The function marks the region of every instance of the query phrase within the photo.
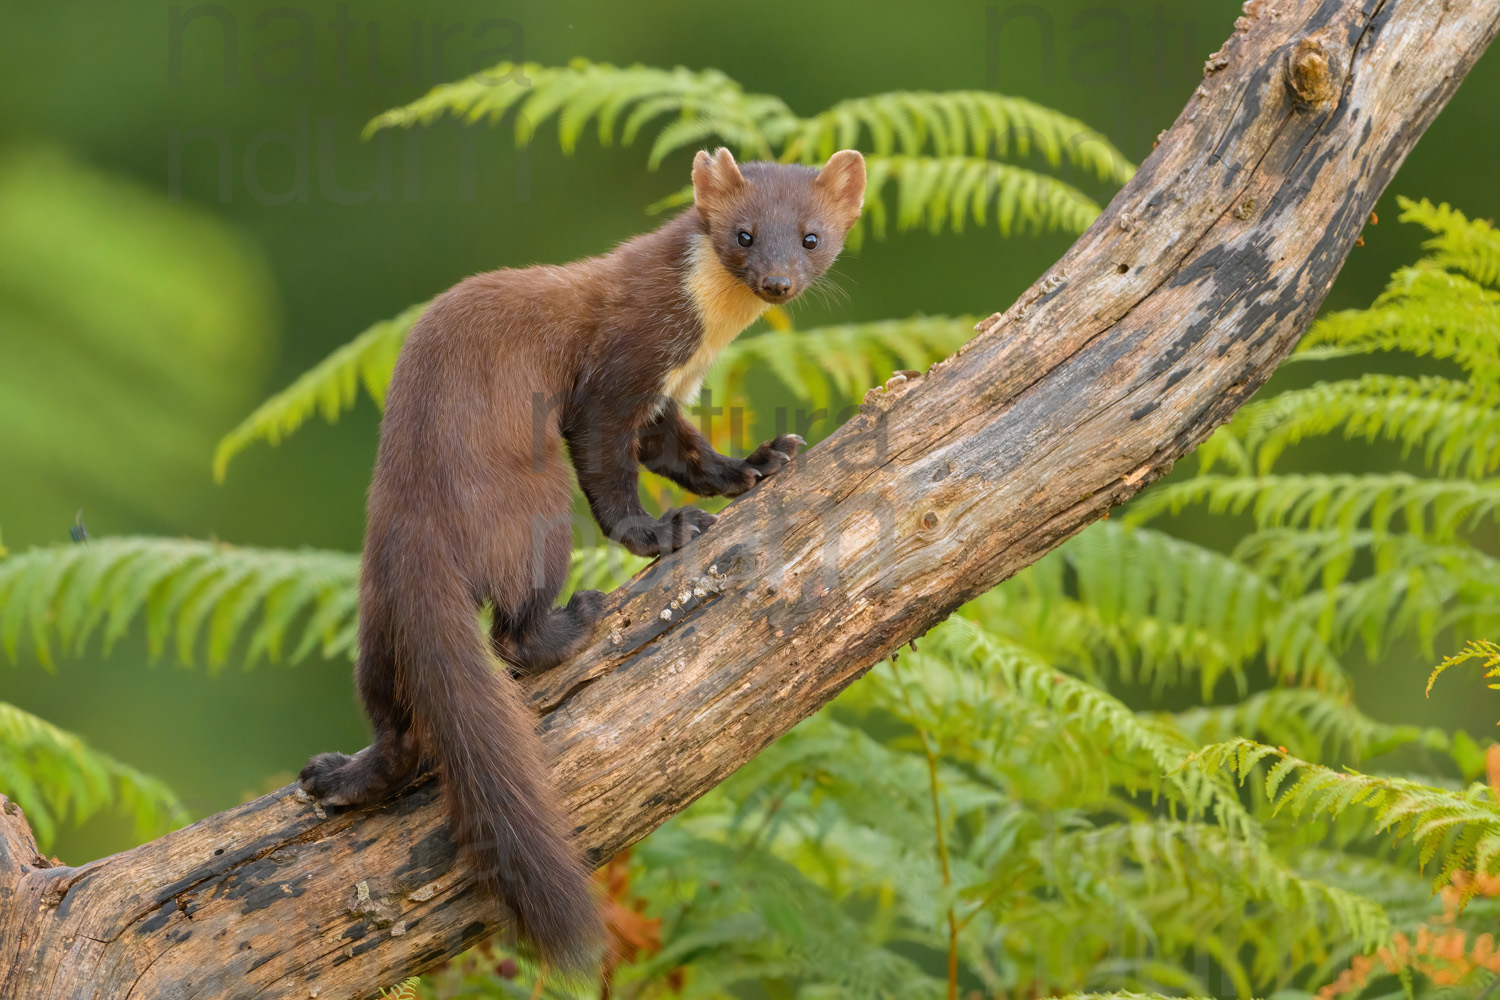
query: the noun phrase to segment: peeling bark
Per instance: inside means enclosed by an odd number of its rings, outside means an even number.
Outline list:
[[[870,393],[860,414],[793,466],[729,508],[711,532],[615,594],[592,648],[531,687],[580,838],[597,862],[646,835],[897,648],[1154,481],[1233,413],[1273,372],[1310,322],[1388,180],[1498,30],[1500,4],[1449,0],[1251,0],[1181,115],[1144,166],[1076,245],[1010,308],[983,321],[972,343],[922,376]],[[290,787],[114,857],[79,867],[46,867],[17,813],[0,807],[0,995],[9,998],[137,998],[358,997],[430,967],[499,929],[498,907],[473,890],[446,834],[435,780],[426,779],[383,806],[325,816]]]

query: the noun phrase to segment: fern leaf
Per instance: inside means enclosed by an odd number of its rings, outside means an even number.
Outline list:
[[[1147,493],[1132,504],[1128,516],[1131,523],[1139,523],[1164,513],[1175,513],[1191,504],[1204,504],[1211,513],[1252,513],[1260,529],[1285,527],[1352,532],[1364,526],[1377,534],[1389,533],[1399,513],[1402,529],[1416,538],[1444,542],[1488,519],[1493,519],[1500,504],[1500,480],[1456,481],[1427,480],[1400,473],[1379,475],[1284,475],[1260,477],[1205,475]]]
[[[1296,913],[1302,934],[1320,937],[1324,945],[1350,937],[1370,951],[1384,942],[1390,932],[1386,913],[1378,903],[1340,887],[1307,876],[1290,867],[1262,840],[1233,838],[1220,828],[1178,821],[1158,820],[1115,824],[1060,836],[1047,846],[1046,853],[1056,858],[1054,865],[1084,867],[1098,873],[1119,872],[1127,866],[1139,866],[1150,890],[1159,882],[1172,882],[1190,892],[1203,892],[1222,901],[1231,896],[1265,906],[1285,919]]]
[[[1245,666],[1261,655],[1278,679],[1339,693],[1348,687],[1347,675],[1320,634],[1318,612],[1301,606],[1258,571],[1220,553],[1155,532],[1101,521],[976,603],[973,612],[994,628],[1016,636],[1048,658],[1062,656],[1081,665],[1115,665],[1125,679],[1154,683],[1159,693],[1182,675],[1197,672],[1204,698],[1210,697],[1220,677],[1228,672],[1242,692],[1246,686]]]
[[[1446,204],[1435,206],[1425,198],[1418,201],[1398,196],[1397,200],[1402,210],[1400,221],[1420,224],[1436,235],[1423,244],[1429,252],[1427,260],[1439,267],[1460,271],[1476,281],[1491,286],[1500,286],[1500,234],[1490,222],[1469,219],[1462,213]]]
[[[843,101],[811,118],[798,118],[778,97],[749,93],[720,71],[617,66],[577,59],[565,67],[505,64],[455,83],[440,85],[418,100],[378,116],[366,127],[366,136],[384,128],[427,124],[446,113],[472,122],[486,116],[493,123],[515,108],[517,143],[526,144],[544,121],[557,116],[560,145],[570,154],[589,121],[597,120],[601,145],[616,138],[629,145],[648,124],[666,116],[668,121],[658,130],[648,157],[653,170],[670,153],[719,141],[753,157],[819,163],[839,148],[857,147],[868,134],[871,152],[878,156],[978,158],[1038,152],[1054,167],[1066,162],[1107,182],[1125,183],[1135,169],[1107,139],[1078,120],[1026,100],[980,91],[887,93]]]
[[[1314,620],[1303,617],[1270,583],[1240,563],[1205,548],[1158,533],[1104,523],[1077,537],[1061,550],[1077,579],[1080,599],[1106,620],[1149,617],[1191,627],[1214,636],[1237,653],[1240,664],[1263,652],[1273,673],[1338,692],[1348,684],[1343,670],[1330,650],[1318,639]],[[1212,690],[1213,675],[1204,672],[1204,697]]]
[[[926,368],[949,355],[973,336],[973,318],[916,317],[910,319],[830,326],[801,331],[773,331],[734,340],[720,354],[705,383],[714,401],[728,401],[742,398],[745,377],[758,365],[765,365],[798,399],[825,408],[836,397],[858,400],[868,388],[881,384],[894,370]]]
[[[517,143],[527,144],[539,126],[556,115],[559,120],[559,138],[565,152],[571,152],[589,120],[597,121],[600,144],[609,145],[618,137],[628,146],[648,123],[664,115],[675,116],[659,134],[650,154],[653,166],[674,149],[698,144],[711,135],[749,155],[770,159],[774,154],[768,134],[783,134],[795,118],[781,101],[766,95],[746,95],[741,86],[717,70],[662,69],[639,65],[624,67],[575,59],[567,67],[504,64],[457,82],[437,86],[420,99],[375,117],[364,130],[367,137],[380,129],[428,123],[448,113],[471,122],[486,117],[493,123],[517,107]],[[712,123],[706,130],[697,124]]]
[[[1243,782],[1262,761],[1275,760],[1265,780],[1266,796],[1295,821],[1302,818],[1335,817],[1356,804],[1373,813],[1378,829],[1399,838],[1408,838],[1419,848],[1424,866],[1436,860],[1437,876],[1434,889],[1448,882],[1452,872],[1465,868],[1490,877],[1500,874],[1500,811],[1488,786],[1476,783],[1461,793],[1405,779],[1335,771],[1251,741],[1242,739],[1204,747],[1190,756],[1190,763],[1203,769],[1226,768],[1237,773]]]
[[[358,556],[315,549],[282,550],[239,547],[214,542],[126,537],[94,540],[90,544],[38,548],[0,562],[0,638],[10,658],[17,659],[25,637],[42,662],[51,664],[53,642],[78,656],[101,631],[104,652],[127,633],[132,622],[143,618],[150,654],[160,656],[170,645],[177,660],[188,666],[202,658],[214,671],[227,663],[238,648],[247,668],[261,659],[299,661],[316,654],[326,658],[355,655]],[[613,588],[637,572],[648,562],[611,546],[574,549],[568,587]]]
[[[1247,405],[1232,425],[1261,474],[1267,474],[1285,449],[1307,438],[1341,430],[1347,439],[1361,438],[1370,443],[1380,438],[1401,443],[1406,454],[1419,449],[1425,464],[1440,477],[1461,474],[1476,479],[1500,470],[1500,385],[1473,384],[1437,377],[1407,377],[1370,374],[1355,380],[1318,384]]]
[[[896,188],[896,226],[899,232],[925,226],[934,235],[949,227],[960,233],[970,217],[982,227],[991,211],[1002,236],[1020,232],[1083,232],[1100,215],[1100,205],[1069,184],[1025,168],[977,157],[871,156],[867,161],[866,214],[877,238],[886,235],[887,219],[885,192],[888,185]],[[858,247],[858,231],[851,235],[851,245]]]
[[[22,806],[41,846],[46,847],[54,837],[58,823],[66,819],[79,824],[101,810],[111,810],[132,817],[136,836],[142,840],[189,821],[185,808],[165,784],[87,746],[82,740],[12,705],[0,701],[0,786]]]
[[[419,989],[421,982],[420,977],[410,977],[389,989],[381,988],[378,993],[382,1000],[421,1000]]]
[[[1441,544],[1418,537],[1369,531],[1266,529],[1248,536],[1235,551],[1236,558],[1252,564],[1319,619],[1318,632],[1344,648],[1360,637],[1372,655],[1398,637],[1415,633],[1428,649],[1440,630],[1462,626],[1469,631],[1486,631],[1500,613],[1500,561],[1464,543]],[[1368,559],[1369,575],[1352,582],[1347,579],[1356,565],[1363,569]]]
[[[978,158],[1038,153],[1054,168],[1065,162],[1095,175],[1101,181],[1123,184],[1134,174],[1134,167],[1102,134],[1069,116],[1026,100],[984,91],[916,92],[887,93],[841,101],[826,111],[798,121],[785,138],[784,158],[806,163],[820,163],[840,148],[858,148],[868,134],[868,151],[876,157],[918,157],[929,152],[936,158]]]
[[[1425,690],[1429,695],[1438,677],[1449,668],[1471,661],[1478,661],[1486,679],[1500,678],[1500,644],[1486,640],[1470,640],[1461,652],[1446,657],[1432,670]],[[1497,687],[1492,683],[1489,687]]]
[[[236,547],[212,542],[142,538],[109,538],[89,543],[35,549],[0,562],[0,604],[8,611],[0,625],[0,637],[13,660],[26,631],[38,656],[49,663],[53,641],[79,655],[102,629],[105,652],[128,630],[131,621],[144,616],[149,649],[157,656],[174,640],[176,656],[185,664],[194,663],[205,640],[209,667],[221,667],[258,607],[266,616],[250,643],[251,660],[262,653],[277,659],[284,641],[304,616],[311,616],[303,628],[310,645],[329,657],[352,652],[353,599],[358,561],[354,555],[314,550],[286,551]],[[337,608],[337,615],[319,614]]]
[[[408,308],[394,318],[375,324],[302,375],[286,389],[270,397],[219,442],[214,459],[214,478],[222,483],[230,460],[258,439],[274,445],[318,412],[330,423],[354,405],[361,384],[378,407],[383,407],[386,391],[402,342],[428,306],[426,302]]]
[[[1320,318],[1304,337],[1294,358],[1316,360],[1382,351],[1400,351],[1418,356],[1452,360],[1463,368],[1470,378],[1490,385],[1500,380],[1500,292],[1492,291],[1466,277],[1425,263],[1396,272],[1384,294],[1368,309],[1336,312]]]
[[[929,634],[912,658],[921,665],[922,682],[907,687],[907,693],[922,715],[912,723],[973,740],[986,728],[973,711],[961,711],[946,722],[939,712],[946,706],[953,709],[982,704],[984,699],[960,698],[944,692],[948,685],[966,683],[960,678],[972,671],[981,686],[967,693],[1047,710],[1075,733],[1091,732],[1115,752],[1148,760],[1152,767],[1139,773],[1150,788],[1171,790],[1173,797],[1194,814],[1214,812],[1219,822],[1243,836],[1255,835],[1254,824],[1233,795],[1215,781],[1201,780],[1180,767],[1191,748],[1179,733],[1137,715],[1107,692],[1034,659],[1028,652],[957,616]],[[909,714],[892,702],[886,709],[901,718]]]
[[[1452,740],[1439,729],[1381,723],[1363,714],[1347,696],[1313,690],[1281,689],[1259,692],[1236,704],[1195,708],[1174,714],[1174,723],[1196,743],[1218,742],[1241,736],[1254,737],[1267,744],[1288,747],[1293,752],[1310,757],[1358,760],[1406,745],[1415,744],[1448,753]]]

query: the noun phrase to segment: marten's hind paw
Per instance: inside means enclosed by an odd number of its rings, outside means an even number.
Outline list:
[[[338,752],[327,752],[316,755],[309,760],[300,772],[298,780],[303,790],[323,804],[338,806],[350,805],[353,800],[348,796],[352,766],[357,758]]]
[[[411,779],[415,773],[419,762],[414,747],[407,741],[396,740],[370,745],[352,756],[337,752],[329,752],[316,755],[309,760],[298,776],[302,789],[323,804],[339,807],[363,804],[379,800]]]

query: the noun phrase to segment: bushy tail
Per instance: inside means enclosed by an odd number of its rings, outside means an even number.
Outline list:
[[[581,970],[599,959],[605,935],[587,871],[570,836],[570,826],[554,786],[534,717],[523,701],[520,687],[491,657],[487,642],[465,600],[443,607],[431,607],[418,619],[422,637],[412,636],[404,665],[423,751],[439,766],[454,838],[478,878],[515,911],[521,933],[550,965]],[[429,605],[437,595],[429,590]]]

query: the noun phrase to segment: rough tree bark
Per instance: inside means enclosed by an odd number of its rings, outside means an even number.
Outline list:
[[[582,842],[601,860],[647,834],[891,652],[1158,478],[1260,387],[1308,325],[1391,175],[1496,33],[1500,9],[1496,0],[1255,0],[1205,67],[1204,81],[1141,170],[1077,244],[1009,309],[984,321],[972,343],[925,375],[868,395],[862,412],[796,465],[733,506],[709,534],[613,596],[607,622],[586,654],[540,679],[532,690]],[[14,805],[0,807],[0,997],[17,998],[359,997],[432,965],[498,930],[497,910],[456,866],[432,779],[378,808],[326,816],[289,787],[122,854],[79,867],[48,867]]]

